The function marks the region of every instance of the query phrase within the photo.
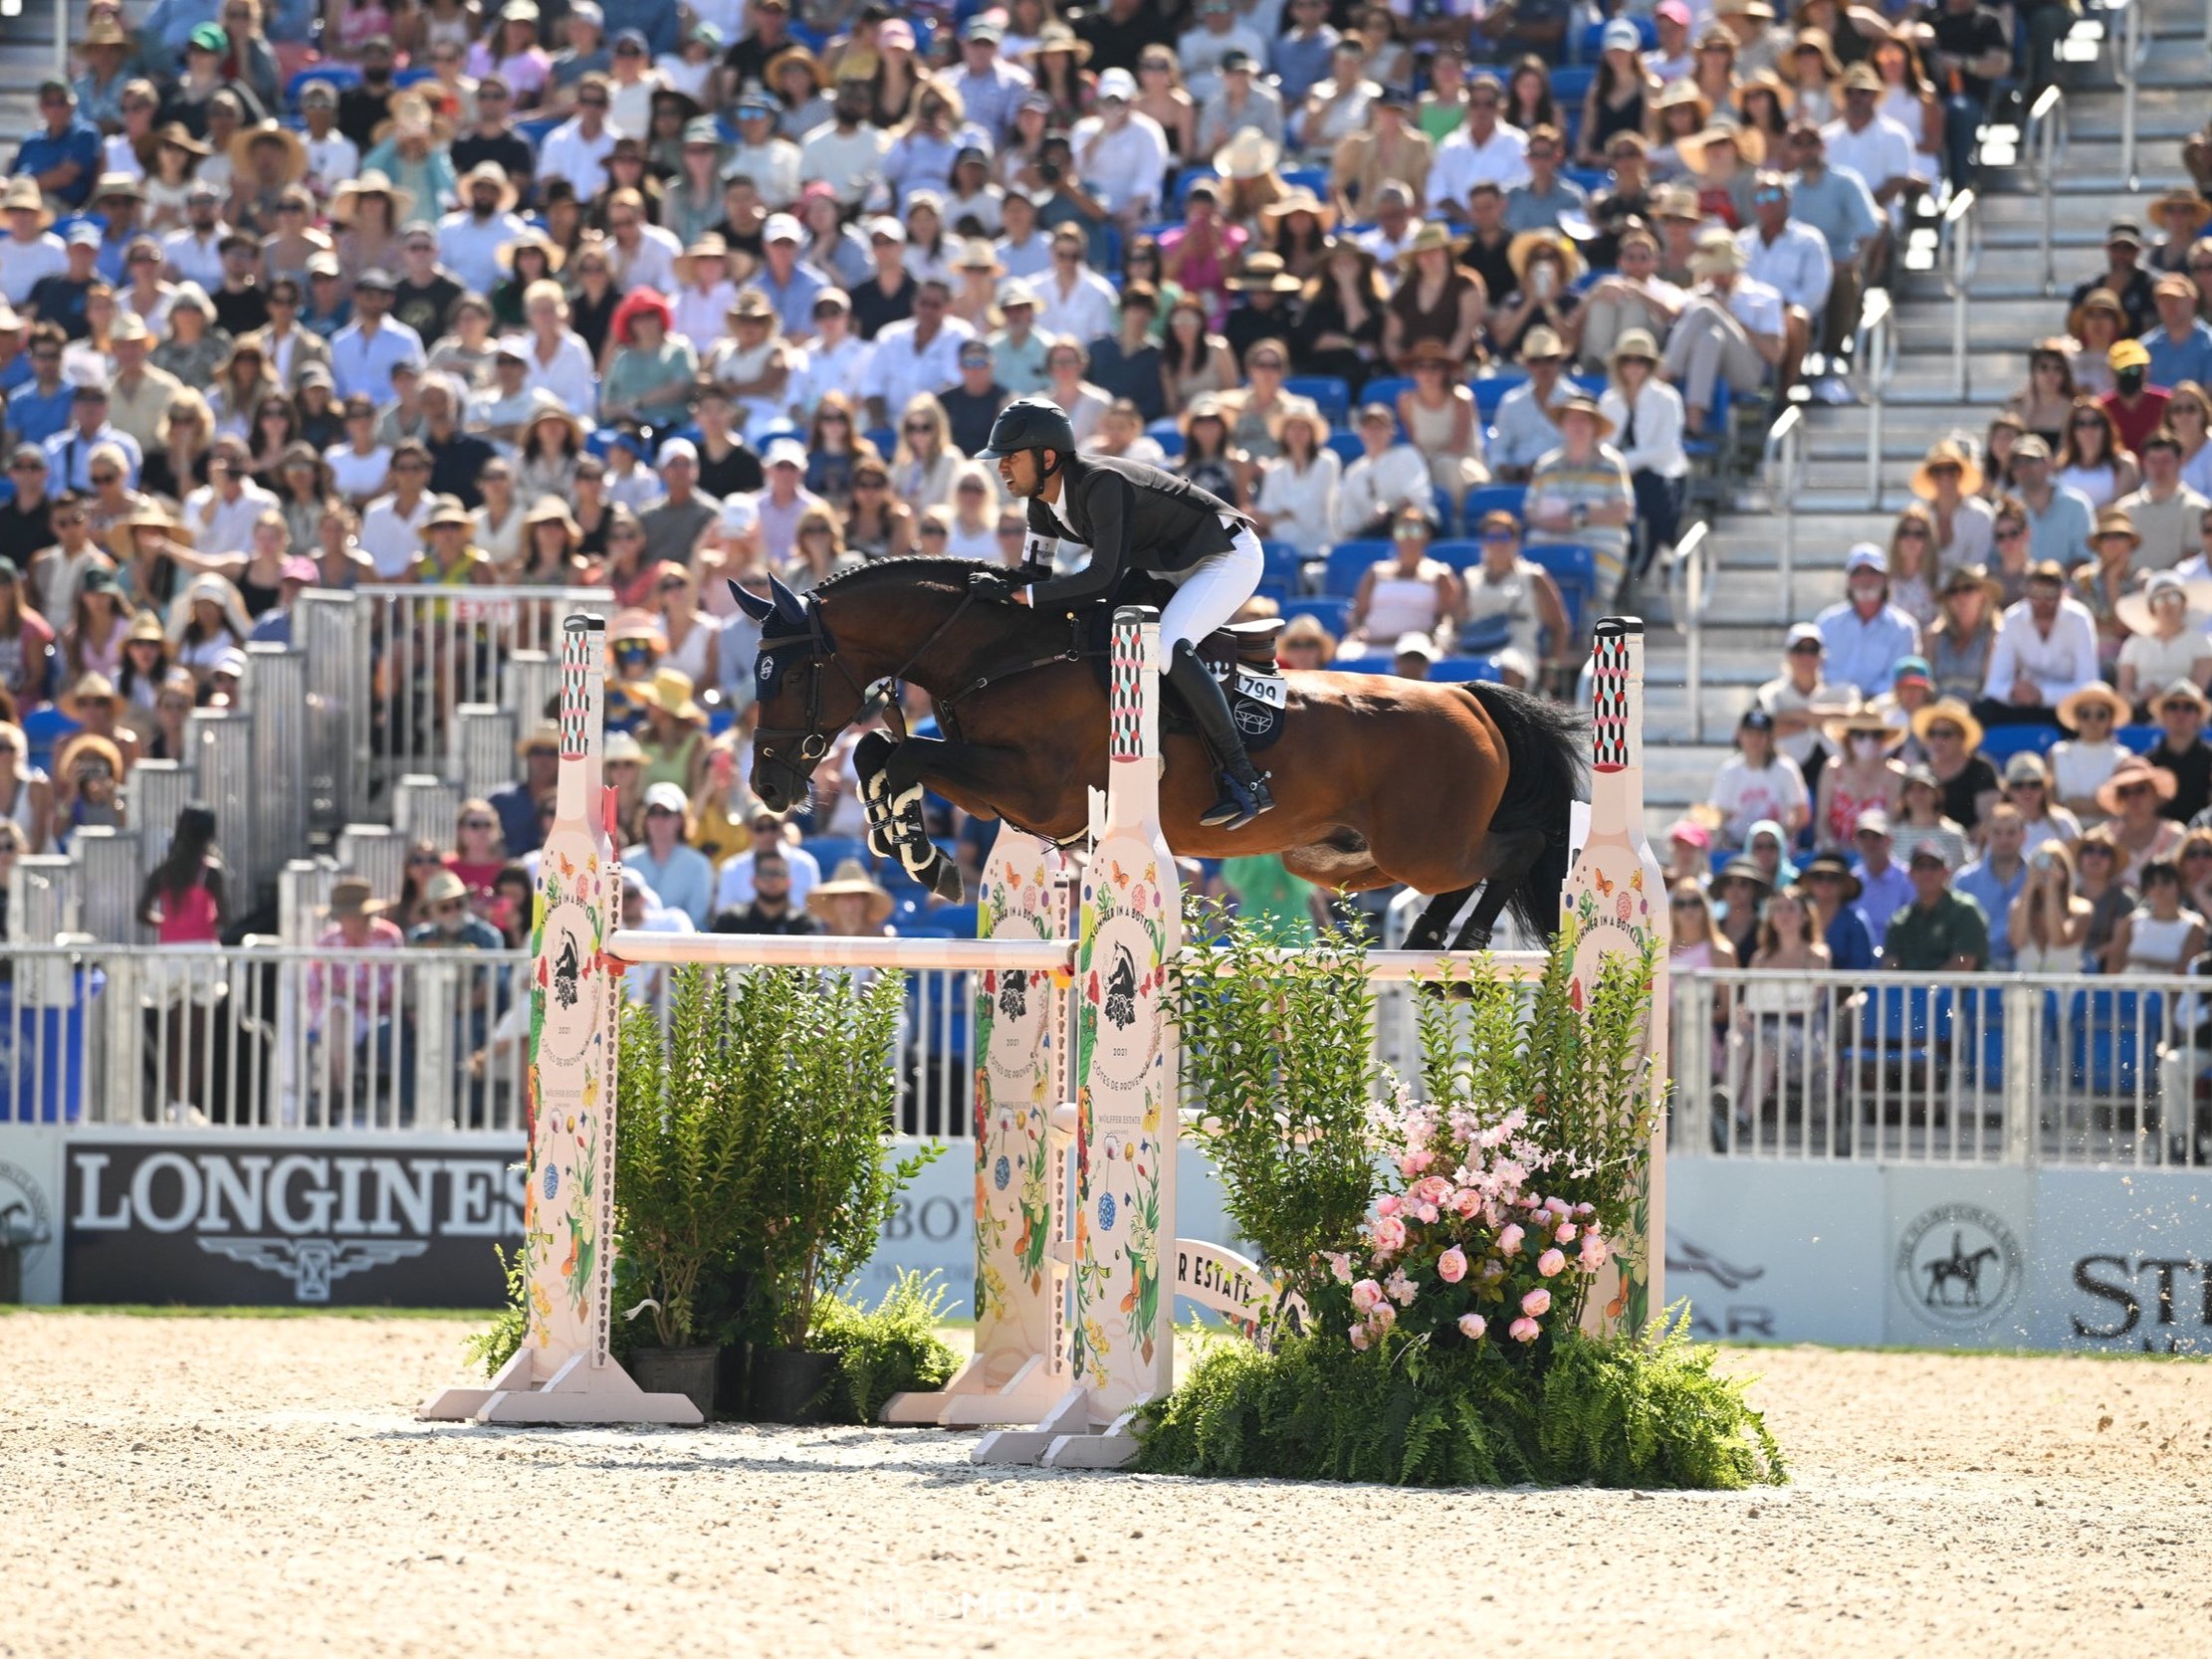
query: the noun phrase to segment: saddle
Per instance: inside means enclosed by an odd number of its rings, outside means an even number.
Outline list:
[[[1279,618],[1264,618],[1217,628],[1196,644],[1197,654],[1222,688],[1248,753],[1268,747],[1281,735],[1288,690],[1275,661],[1275,647],[1285,623]],[[1110,603],[1095,606],[1085,624],[1086,645],[1101,685],[1106,685],[1112,614],[1117,603],[1162,605],[1175,591],[1165,584],[1144,581],[1141,586],[1126,583]],[[1161,709],[1163,734],[1196,735],[1198,728],[1180,697],[1163,675]]]

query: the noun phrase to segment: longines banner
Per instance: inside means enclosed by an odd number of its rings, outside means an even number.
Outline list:
[[[489,1308],[505,1296],[493,1245],[519,1246],[523,1203],[521,1136],[205,1136],[70,1138],[66,1145],[61,1220],[64,1300],[74,1303],[258,1304]]]

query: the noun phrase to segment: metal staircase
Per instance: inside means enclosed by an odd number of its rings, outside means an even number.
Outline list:
[[[1802,403],[1778,425],[1759,476],[1736,490],[1662,597],[1655,598],[1647,651],[1648,798],[1656,825],[1702,796],[1753,689],[1778,673],[1786,627],[1843,598],[1843,554],[1857,540],[1885,542],[1896,509],[1909,500],[1908,479],[1929,445],[1954,431],[1979,440],[1993,411],[2025,382],[2027,346],[2064,328],[2064,294],[2098,267],[2108,221],[2131,215],[2154,237],[2148,205],[2167,188],[2187,181],[2179,143],[2206,118],[2202,88],[2212,84],[2207,6],[2155,0],[2130,23],[2125,11],[2096,13],[2067,45],[2061,92],[2044,100],[2022,130],[1988,135],[1979,190],[1914,229],[1886,327],[1875,329],[1860,380],[1880,376],[1880,398],[1848,406]],[[2132,165],[2127,158],[2125,78],[2137,82]],[[1702,687],[1702,722],[1690,706],[1692,656]],[[1693,591],[1700,623],[1694,648],[1686,630]]]

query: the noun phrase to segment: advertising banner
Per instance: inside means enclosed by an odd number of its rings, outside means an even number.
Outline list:
[[[2019,1167],[1895,1165],[1886,1168],[1887,1343],[1913,1347],[2016,1348],[2030,1344],[2029,1248],[2033,1215],[2030,1171]]]
[[[493,1244],[513,1250],[522,1242],[523,1141],[518,1135],[213,1135],[162,1137],[139,1133],[105,1137],[71,1136],[65,1150],[63,1299],[72,1303],[372,1306],[494,1308],[506,1297]]]
[[[2033,1347],[2131,1351],[2204,1353],[2212,1350],[2212,1176],[2187,1170],[2042,1169],[2035,1176],[2035,1233],[2029,1270],[2031,1309],[2027,1342]]]
[[[1756,1162],[1675,1154],[1667,1162],[1666,1293],[1670,1300],[1689,1299],[1693,1332],[1699,1340],[1874,1345],[1883,1340],[1885,1309],[1880,1239],[1873,1220],[1881,1213],[1882,1171],[1875,1165]]]

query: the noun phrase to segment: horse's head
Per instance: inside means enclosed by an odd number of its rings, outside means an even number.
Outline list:
[[[770,574],[771,598],[760,598],[733,580],[729,586],[738,605],[764,632],[754,672],[760,714],[754,741],[753,788],[771,811],[782,812],[807,797],[810,775],[838,733],[858,718],[868,703],[865,683],[840,660],[817,597],[799,596]]]

